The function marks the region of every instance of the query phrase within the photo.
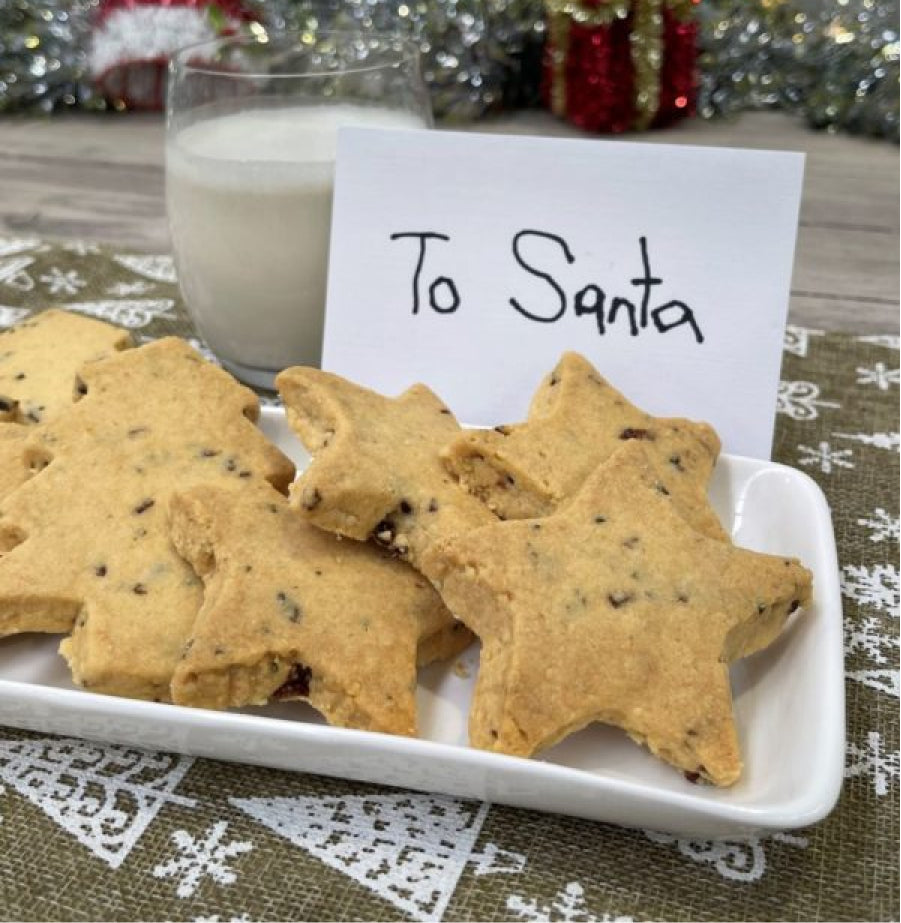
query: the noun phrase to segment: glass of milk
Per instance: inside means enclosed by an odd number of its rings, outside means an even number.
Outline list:
[[[169,223],[182,295],[198,330],[225,366],[243,381],[271,388],[275,373],[291,365],[320,364],[337,131],[344,125],[420,129],[432,126],[429,97],[421,76],[417,45],[396,36],[370,33],[306,33],[271,37],[263,33],[252,37],[223,39],[182,49],[170,63],[167,109],[166,188]]]

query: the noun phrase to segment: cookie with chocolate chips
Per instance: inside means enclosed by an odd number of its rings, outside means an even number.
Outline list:
[[[118,352],[132,345],[131,337],[123,330],[97,320],[52,308],[0,333],[0,499],[26,480],[31,473],[23,462],[22,454],[29,427],[52,420],[71,406],[78,393],[77,372],[84,363]]]
[[[369,543],[344,540],[310,525],[292,512],[283,497],[263,483],[252,489],[236,490],[207,484],[174,494],[169,505],[170,533],[175,546],[205,583],[204,602],[172,681],[172,700],[178,704],[218,709],[263,704],[273,699],[305,699],[334,725],[406,735],[416,734],[416,666],[461,652],[472,640],[472,634],[449,613],[427,580],[392,554]]]
[[[534,396],[526,423],[458,433],[442,454],[446,466],[468,491],[481,499],[504,520],[545,516],[573,496],[593,470],[626,442],[639,441],[645,446],[661,492],[669,493],[683,516],[697,529],[712,537],[727,538],[705,492],[720,449],[720,439],[709,425],[683,419],[653,417],[636,407],[610,385],[584,357],[569,351],[542,382]]]
[[[283,371],[276,380],[290,423],[314,459],[292,489],[292,506],[310,522],[326,530],[358,540],[372,539],[396,552],[419,569],[423,552],[435,541],[496,520],[486,506],[460,488],[441,463],[440,450],[462,430],[448,408],[423,384],[414,385],[397,398],[388,398],[331,373],[312,368],[298,367]]]
[[[171,492],[205,482],[246,483],[265,481],[286,492],[294,467],[253,425],[260,409],[256,396],[214,365],[206,362],[184,341],[170,337],[87,364],[80,373],[87,390],[84,397],[52,422],[33,427],[25,447],[26,459],[41,470],[2,501],[0,513],[0,599],[0,636],[30,631],[72,633],[60,646],[77,683],[91,690],[143,698],[168,699],[171,676],[202,600],[200,581],[170,545],[166,523],[166,508]]]
[[[794,610],[811,603],[811,574],[794,559],[754,553],[705,536],[687,524],[671,497],[654,489],[659,475],[649,459],[645,442],[628,439],[607,463],[600,465],[568,504],[546,518],[496,523],[454,538],[428,552],[426,563],[446,604],[482,641],[480,669],[470,717],[470,741],[480,748],[524,756],[540,751],[594,721],[617,725],[660,757],[692,776],[723,786],[736,782],[742,766],[732,708],[728,663],[770,645]]]

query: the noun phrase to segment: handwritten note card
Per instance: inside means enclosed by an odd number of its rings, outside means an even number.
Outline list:
[[[597,140],[567,140],[453,133],[344,129],[340,136],[333,215],[323,367],[391,395],[420,380],[430,385],[466,424],[491,425],[524,419],[533,389],[566,349],[581,351],[627,397],[652,413],[706,419],[718,429],[726,451],[769,459],[803,171],[803,155]]]

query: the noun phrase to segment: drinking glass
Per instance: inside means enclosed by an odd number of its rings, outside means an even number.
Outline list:
[[[275,373],[290,365],[320,364],[337,132],[342,125],[419,129],[432,126],[429,97],[421,75],[418,49],[413,42],[395,35],[364,32],[307,33],[226,38],[191,46],[176,53],[171,61],[167,96],[166,189],[169,224],[182,296],[197,329],[225,366],[244,382],[271,388]]]

